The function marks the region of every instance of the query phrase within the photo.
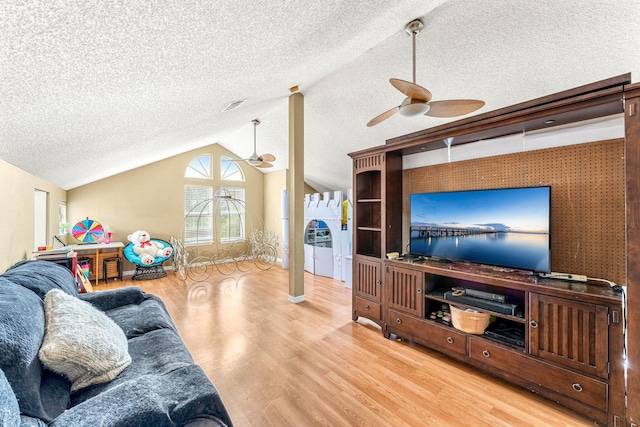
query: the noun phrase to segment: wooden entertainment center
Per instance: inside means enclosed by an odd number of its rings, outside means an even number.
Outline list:
[[[622,294],[598,278],[630,287],[638,278],[637,273],[626,270],[629,262],[638,258],[636,244],[627,240],[638,232],[629,214],[638,214],[638,200],[628,193],[638,188],[635,180],[629,185],[629,167],[637,178],[638,157],[630,155],[629,144],[640,142],[634,109],[632,128],[625,114],[626,138],[536,150],[403,170],[403,157],[444,147],[443,139],[452,137],[454,146],[557,127],[607,117],[623,115],[628,87],[639,97],[638,85],[629,85],[631,78],[627,74],[386,141],[384,145],[349,154],[353,158],[354,210],[353,321],[363,316],[379,324],[385,337],[393,335],[422,344],[565,405],[605,426],[637,425],[625,395],[637,392],[638,373],[629,370],[629,384],[625,387],[625,327]],[[409,238],[408,197],[417,192],[519,187],[550,184],[552,191],[552,233],[551,246],[552,270],[588,276],[590,281],[580,282],[548,279],[528,271],[462,262],[441,263],[433,260],[387,259],[387,253],[405,252]],[[504,295],[515,308],[509,313],[480,308],[494,317],[498,325],[522,337],[508,342],[486,335],[466,333],[430,316],[451,302],[444,293],[456,287]],[[626,326],[637,328],[635,313]],[[629,356],[634,356],[638,348],[629,344]],[[455,306],[478,308],[455,301]],[[628,302],[637,296],[629,289]]]

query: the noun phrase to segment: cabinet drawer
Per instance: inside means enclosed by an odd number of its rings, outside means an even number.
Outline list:
[[[452,351],[466,356],[466,335],[457,331],[453,327],[442,326],[430,321],[418,319],[390,309],[389,327],[393,330],[398,331],[405,331],[419,341],[431,347],[437,347],[445,351]]]
[[[364,317],[369,317],[375,319],[381,319],[381,304],[367,300],[362,298],[356,297],[356,310]]]
[[[541,360],[537,360],[522,353],[504,348],[481,339],[470,337],[470,358],[488,364],[503,371],[514,374],[528,381],[603,411],[607,411],[608,385],[602,381],[555,366]]]

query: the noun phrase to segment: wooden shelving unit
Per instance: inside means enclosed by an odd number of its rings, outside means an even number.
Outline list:
[[[630,388],[625,387],[622,295],[599,283],[573,283],[541,279],[529,272],[494,268],[467,263],[455,263],[444,266],[435,262],[410,262],[384,259],[389,251],[402,252],[403,213],[403,156],[442,148],[444,138],[452,137],[457,145],[623,113],[624,109],[625,86],[630,83],[630,75],[623,75],[545,97],[389,140],[384,145],[350,154],[354,162],[354,226],[353,319],[365,317],[379,324],[385,337],[397,336],[415,341],[558,402],[604,425],[631,425],[632,417],[625,403],[625,394],[629,392],[640,398],[640,373],[631,374]],[[446,290],[459,286],[507,295],[516,306],[515,315],[485,310],[509,327],[521,332],[522,342],[515,345],[481,335],[469,334],[430,319],[429,313],[444,304],[452,303],[443,296]],[[640,169],[640,149],[632,148],[633,158],[627,160],[627,188],[622,188],[623,198],[631,202],[621,228],[631,234],[640,236],[635,223],[630,225],[629,211],[640,216],[640,201],[629,195],[629,188],[638,188],[636,179],[628,186],[629,162],[635,177]],[[615,265],[604,272],[640,285],[640,273],[620,274],[625,262]],[[635,118],[631,138],[629,127],[624,145],[627,152],[631,143],[640,144],[640,125]],[[637,249],[637,244],[616,246],[614,258],[629,261],[629,247]],[[446,191],[451,164],[437,169],[444,174],[438,182],[439,190]],[[551,171],[557,170],[557,165],[536,163],[536,167]],[[585,221],[603,221],[597,211]],[[640,321],[632,316],[630,323],[639,331]],[[621,207],[603,204],[602,208],[620,211]],[[601,195],[586,193],[590,200],[598,200]],[[585,184],[579,191],[598,191]],[[640,100],[640,86],[633,91]],[[590,166],[581,164],[586,175]],[[631,353],[640,356],[640,351],[632,349]],[[640,262],[640,255],[630,257]],[[616,181],[625,179],[622,172]]]
[[[71,246],[76,253],[79,261],[83,258],[88,258],[90,267],[90,271],[89,280],[96,285],[105,277],[105,273],[103,269],[105,260],[119,258],[121,264],[124,260],[123,255],[124,244],[121,242],[114,242],[107,244],[102,243],[94,244],[80,244]],[[121,272],[118,270],[116,262],[107,264],[106,279],[122,279]]]

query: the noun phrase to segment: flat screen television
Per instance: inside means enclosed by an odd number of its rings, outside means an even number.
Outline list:
[[[534,187],[410,194],[410,254],[445,260],[465,261],[540,272],[550,272],[550,237],[551,188],[547,186]]]

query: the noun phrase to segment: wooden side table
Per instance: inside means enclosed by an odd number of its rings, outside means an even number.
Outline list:
[[[97,286],[100,279],[117,278],[121,278],[119,272],[111,269],[104,271],[104,261],[113,258],[119,258],[121,263],[123,259],[123,250],[125,245],[121,242],[112,242],[107,244],[103,243],[91,244],[80,244],[72,245],[72,249],[78,254],[78,258],[89,258],[91,267],[90,270],[89,280],[94,282]]]

